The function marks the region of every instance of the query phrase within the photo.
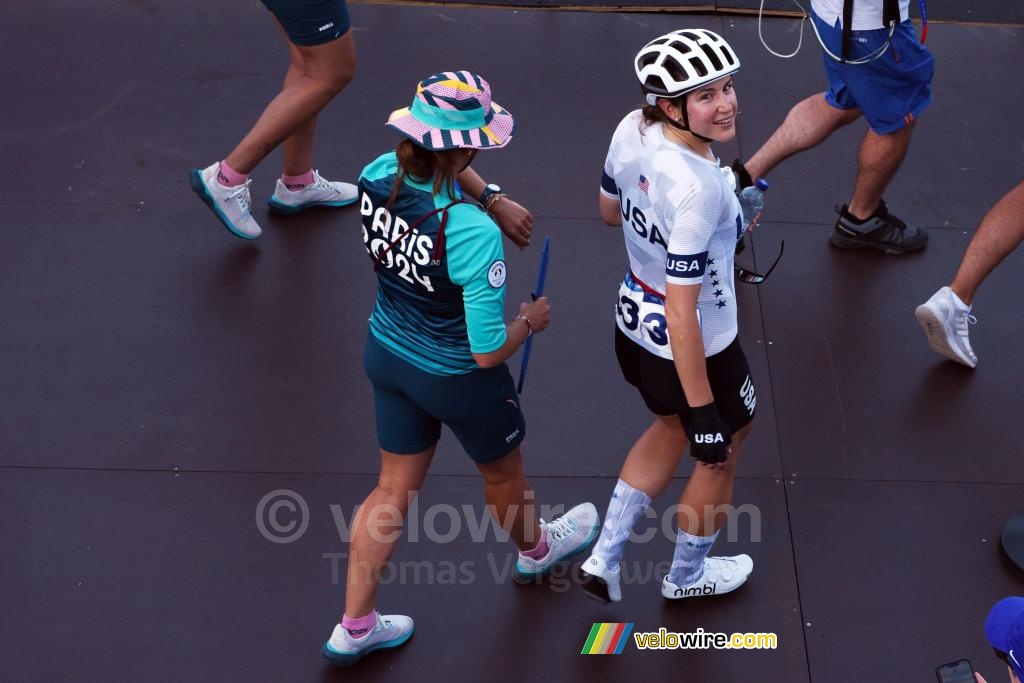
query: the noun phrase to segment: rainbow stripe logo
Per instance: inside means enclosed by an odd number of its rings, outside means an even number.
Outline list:
[[[580,654],[621,654],[633,628],[634,623],[595,623]]]

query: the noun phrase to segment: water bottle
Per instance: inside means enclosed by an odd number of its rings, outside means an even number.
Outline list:
[[[740,192],[738,196],[741,207],[743,219],[745,226],[744,230],[749,231],[757,223],[763,210],[765,201],[765,194],[769,187],[768,181],[763,178],[758,178],[754,185],[746,187]]]

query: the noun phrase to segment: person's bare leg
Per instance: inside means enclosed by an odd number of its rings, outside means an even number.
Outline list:
[[[349,547],[344,614],[351,618],[357,618],[369,614],[374,608],[379,571],[389,560],[397,543],[411,499],[418,491],[428,471],[436,446],[414,455],[399,455],[381,450],[381,471],[377,485],[361,505],[355,518]]]
[[[632,487],[645,493],[651,498],[655,498],[662,493],[671,481],[683,453],[688,443],[687,437],[677,416],[656,416],[654,422],[634,444],[627,456],[619,475],[621,479]]]
[[[311,167],[312,144],[317,114],[354,78],[356,66],[354,37],[351,30],[343,36],[325,44],[313,46],[288,46],[301,56],[301,65],[296,65],[294,58],[287,74],[285,88],[270,102],[253,127],[226,159],[230,168],[246,175],[275,148],[290,138],[295,138],[286,145],[285,172],[303,173]]]
[[[541,537],[531,488],[523,470],[521,450],[517,446],[513,451],[496,461],[477,465],[485,480],[485,495],[489,511],[510,536],[520,550],[529,550],[537,545]]]
[[[1002,260],[1024,240],[1024,182],[1021,182],[997,202],[986,214],[982,220],[965,253],[951,288],[964,303],[971,305],[977,290],[982,282]]]
[[[799,152],[815,146],[821,142],[837,129],[854,121],[862,115],[859,109],[840,110],[829,105],[823,94],[819,93],[805,99],[793,106],[782,123],[761,147],[744,165],[753,179],[764,177],[782,161]]]
[[[283,143],[283,165],[282,174],[292,176],[303,174],[312,168],[312,151],[318,115],[314,115],[301,124]],[[301,53],[295,45],[288,43],[291,61],[284,83],[285,90],[300,78],[305,69],[304,59]]]
[[[620,563],[627,544],[637,522],[648,511],[652,499],[661,494],[671,481],[688,441],[678,415],[656,416],[651,425],[634,443],[625,460],[607,506],[600,535],[590,557],[576,573],[583,588],[593,597],[603,602],[614,602],[621,600]]]
[[[881,135],[869,129],[865,135],[858,152],[858,171],[853,195],[848,206],[848,212],[857,218],[863,220],[869,218],[878,206],[885,190],[903,161],[910,143],[913,127],[913,122],[892,133]]]
[[[707,515],[708,511],[723,505],[731,505],[736,465],[744,442],[752,428],[752,422],[733,434],[730,453],[724,467],[720,469],[714,469],[698,462],[680,498],[677,519],[678,528],[694,536],[710,536],[716,532],[725,518],[725,514]]]

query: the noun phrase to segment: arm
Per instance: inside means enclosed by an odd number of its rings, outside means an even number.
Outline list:
[[[541,297],[531,303],[520,303],[519,317],[506,324],[506,340],[503,345],[496,350],[488,353],[473,353],[474,359],[481,368],[489,368],[501,364],[514,354],[517,349],[523,344],[531,332],[539,332],[547,328],[550,322],[550,306],[547,297]]]
[[[617,227],[622,225],[622,218],[618,187],[612,175],[613,169],[610,152],[602,175],[599,196],[599,209],[600,215],[605,224],[611,227]]]
[[[697,303],[704,278],[708,255],[708,243],[717,223],[718,203],[706,193],[689,187],[673,203],[674,221],[667,251],[665,312],[672,353],[688,405],[692,408],[706,405],[714,401],[708,380],[701,327],[697,315]]]
[[[520,347],[530,333],[544,330],[550,324],[550,306],[546,297],[519,306],[519,314],[529,319],[518,318],[508,323],[504,323],[506,271],[501,237],[494,229],[494,222],[475,207],[460,205],[451,210],[446,235],[446,247],[450,280],[462,288],[463,307],[470,350],[475,362],[482,368],[489,368],[504,362]]]
[[[730,452],[731,432],[716,408],[707,373],[702,334],[696,308],[700,285],[675,285],[668,282],[665,303],[666,319],[674,362],[690,412],[685,422],[686,432],[693,441],[690,448],[691,454],[700,464],[714,470],[723,470]]]
[[[599,209],[600,215],[605,224],[612,227],[616,227],[621,226],[621,212],[619,200],[617,198],[611,199],[602,192],[599,195]]]
[[[669,332],[670,344],[676,368],[688,405],[692,407],[704,406],[714,401],[707,375],[702,333],[697,316],[697,300],[701,285],[677,285],[668,283],[665,302],[667,328]]]
[[[474,200],[478,200],[486,185],[482,178],[470,167],[468,167],[458,174],[457,178],[458,182],[464,193],[470,195]]]
[[[669,242],[666,266],[666,291],[665,310],[670,343],[676,368],[689,410],[683,422],[691,441],[690,454],[702,464],[714,469],[724,469],[731,441],[731,431],[717,410],[708,378],[702,332],[697,307],[708,259],[708,242],[717,224],[720,197],[696,187],[685,189],[675,204],[675,218]]]
[[[498,195],[487,209],[492,216],[504,235],[521,249],[529,246],[533,223],[533,218],[530,212],[524,207],[511,199],[506,195]],[[471,167],[467,167],[457,177],[459,184],[464,192],[474,199],[478,200],[486,185],[484,181]]]

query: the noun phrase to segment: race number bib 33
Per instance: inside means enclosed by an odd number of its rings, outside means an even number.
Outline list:
[[[671,360],[672,356],[665,314],[664,299],[656,294],[644,290],[634,279],[631,274],[627,274],[620,287],[615,307],[617,325],[622,332],[646,349],[663,358]],[[697,317],[700,322],[700,312],[698,308]]]

